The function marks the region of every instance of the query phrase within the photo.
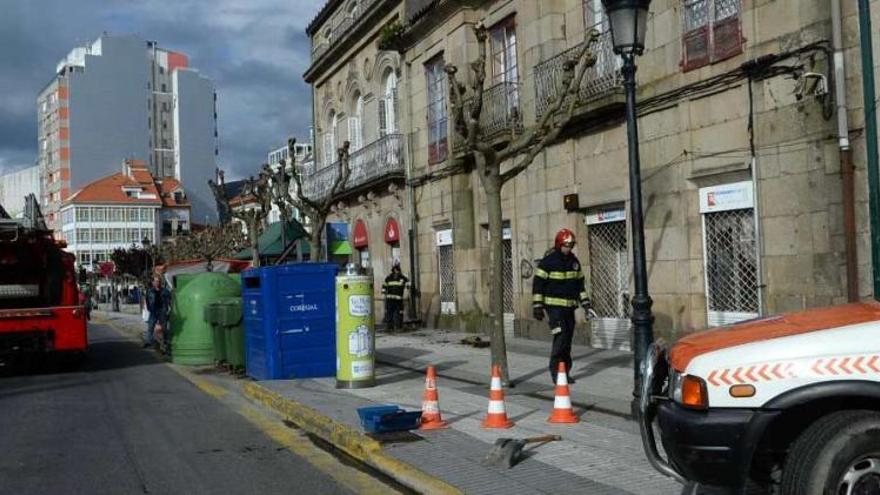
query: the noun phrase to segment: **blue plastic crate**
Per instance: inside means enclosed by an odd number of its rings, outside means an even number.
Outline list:
[[[409,412],[402,409],[395,405],[381,405],[358,408],[357,411],[364,429],[367,433],[382,433],[415,429],[419,427],[422,413],[418,411]]]

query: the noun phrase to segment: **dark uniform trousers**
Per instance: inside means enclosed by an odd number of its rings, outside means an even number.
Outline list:
[[[571,374],[572,364],[572,358],[571,353],[572,343],[575,326],[575,309],[573,308],[554,306],[547,306],[546,310],[551,331],[556,328],[561,328],[561,332],[554,334],[551,351],[549,366],[549,371],[555,382],[558,369],[559,362],[565,363],[567,372]]]

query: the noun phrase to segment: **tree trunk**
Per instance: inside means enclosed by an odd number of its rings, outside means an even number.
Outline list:
[[[323,244],[322,246],[323,231],[326,225],[326,220],[314,222],[310,236],[310,261],[317,262],[326,261],[324,254]]]
[[[500,177],[496,173],[482,176],[483,185],[486,195],[489,226],[490,267],[490,306],[491,330],[490,334],[491,344],[492,363],[502,366],[502,380],[505,385],[510,385],[507,361],[504,327],[503,290],[503,223],[501,199],[502,182]]]

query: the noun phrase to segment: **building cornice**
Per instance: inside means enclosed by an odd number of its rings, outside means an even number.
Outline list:
[[[390,13],[401,4],[401,0],[376,0],[368,8],[366,12],[362,13],[340,39],[333,41],[329,48],[313,60],[307,71],[302,75],[307,83],[312,84],[331,67],[342,59],[342,55],[364,39],[368,33],[376,28],[377,21]]]

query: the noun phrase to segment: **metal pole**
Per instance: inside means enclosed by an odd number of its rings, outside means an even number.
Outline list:
[[[634,284],[634,295],[632,299],[632,320],[634,336],[634,371],[633,408],[637,408],[640,395],[640,371],[642,361],[649,346],[653,341],[653,316],[651,310],[653,302],[648,293],[642,201],[638,132],[636,109],[635,75],[636,69],[634,54],[623,54],[623,72],[626,97],[626,117],[628,140],[629,174]]]
[[[859,0],[859,15],[861,50],[862,77],[864,100],[865,126],[865,134],[867,153],[867,163],[869,194],[869,210],[870,214],[873,287],[873,295],[875,300],[880,300],[880,186],[878,170],[878,152],[876,104],[870,11],[869,0]]]

